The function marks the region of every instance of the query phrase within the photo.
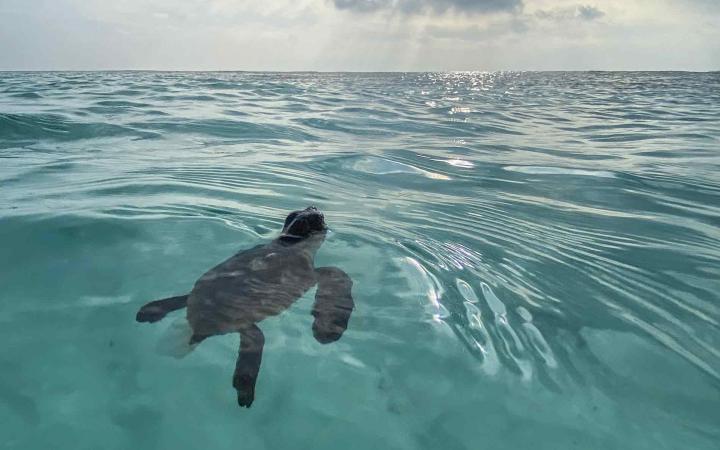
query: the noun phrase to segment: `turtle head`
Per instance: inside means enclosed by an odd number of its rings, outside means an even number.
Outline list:
[[[324,214],[313,205],[302,210],[294,211],[289,214],[286,219],[280,237],[285,240],[301,240],[316,234],[320,233],[324,234],[327,229],[324,219]]]

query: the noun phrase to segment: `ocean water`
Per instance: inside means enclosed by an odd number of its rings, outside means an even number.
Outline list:
[[[388,74],[111,72],[107,73],[0,73],[0,447],[4,449],[529,449],[718,449],[720,434],[720,73],[463,73]],[[287,212],[313,204],[323,210],[332,232],[318,254],[317,265],[336,265],[353,277],[356,308],[343,339],[323,347],[312,338],[312,290],[282,315],[261,322],[267,343],[252,409],[239,409],[231,382],[238,344],[238,335],[213,336],[182,360],[164,355],[163,346],[185,319],[181,311],[153,325],[135,323],[135,311],[148,300],[186,293],[203,272],[236,252],[276,237]]]

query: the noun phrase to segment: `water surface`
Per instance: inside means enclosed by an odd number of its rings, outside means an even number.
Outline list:
[[[0,73],[0,434],[3,448],[142,449],[212,448],[286,449],[717,449],[720,430],[720,73],[469,73],[445,74],[116,73]],[[318,265],[341,266],[354,280],[355,311],[345,336],[334,345],[318,345],[311,333],[313,290],[282,315],[261,323],[267,343],[253,408],[238,409],[231,382],[238,342],[236,334],[209,339],[184,360],[165,357],[158,346],[184,315],[177,313],[155,326],[134,323],[134,312],[146,301],[187,292],[203,272],[235,252],[275,237],[287,212],[313,203],[322,209],[333,232],[318,254]]]

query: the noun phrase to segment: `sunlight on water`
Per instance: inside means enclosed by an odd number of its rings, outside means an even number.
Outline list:
[[[716,449],[720,438],[720,176],[720,75],[716,73],[579,73],[315,74],[117,72],[113,73],[0,73],[0,338],[0,432],[3,448],[173,449],[177,448],[322,449]],[[265,350],[252,409],[239,409],[231,380],[238,350],[237,334],[216,336],[190,348],[187,344],[190,331],[181,310],[154,325],[135,323],[136,309],[150,300],[187,293],[202,273],[237,252],[276,237],[288,212],[313,204],[321,208],[332,231],[318,253],[316,266],[339,266],[351,276],[356,307],[346,332],[338,342],[322,346],[312,336],[314,288],[282,314],[262,322]]]

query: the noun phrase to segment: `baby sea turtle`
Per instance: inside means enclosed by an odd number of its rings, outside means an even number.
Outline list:
[[[324,216],[316,207],[311,206],[303,210],[294,211],[287,216],[280,236],[268,243],[238,253],[211,269],[198,280],[189,294],[153,301],[141,307],[136,316],[137,322],[157,322],[172,311],[187,307],[186,316],[193,333],[188,344],[194,345],[211,336],[235,332],[240,333],[240,348],[233,379],[239,405],[249,408],[253,402],[256,380],[259,372],[264,342],[264,336],[257,324],[267,317],[282,313],[312,287],[318,284],[312,314],[315,318],[312,327],[314,336],[319,343],[326,344],[338,340],[347,328],[354,305],[351,293],[352,281],[346,273],[335,267],[314,268],[314,258],[327,233]]]

